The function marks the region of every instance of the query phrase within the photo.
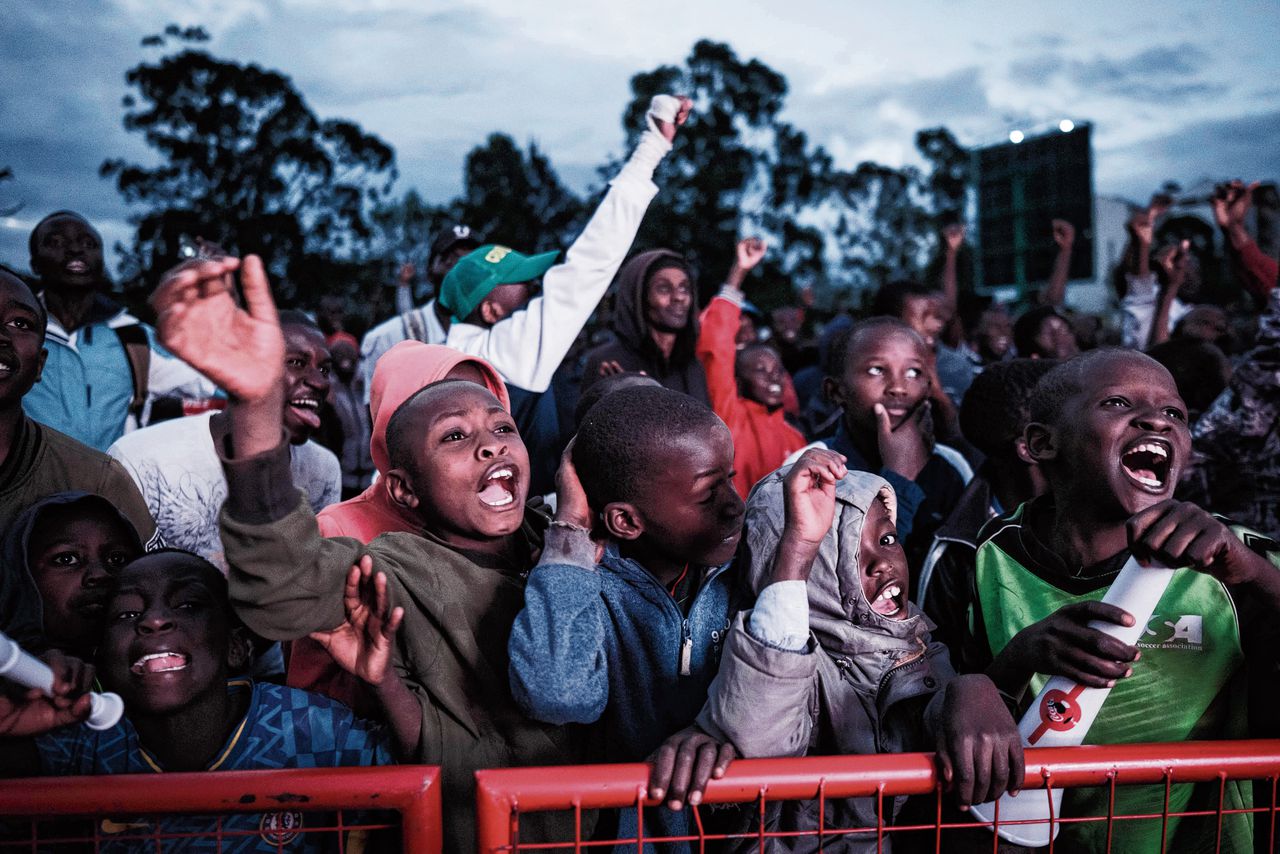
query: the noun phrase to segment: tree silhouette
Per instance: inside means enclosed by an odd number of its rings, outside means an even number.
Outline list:
[[[159,274],[177,261],[180,239],[199,235],[237,253],[260,253],[280,287],[280,296],[288,303],[301,292],[328,286],[325,265],[357,262],[370,235],[369,214],[395,180],[394,153],[389,145],[349,121],[317,118],[286,75],[251,64],[237,64],[187,46],[152,63],[142,62],[125,75],[134,92],[124,98],[126,129],[139,133],[160,156],[161,164],[151,167],[111,158],[102,164],[101,175],[113,178],[126,201],[145,208],[131,219],[137,228],[133,244],[124,251],[123,277],[135,287],[152,285]],[[144,38],[143,46],[164,48],[208,40],[204,29],[169,26],[163,34]]]

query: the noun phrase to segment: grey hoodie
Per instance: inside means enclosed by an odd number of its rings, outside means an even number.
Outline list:
[[[887,481],[870,473],[850,471],[837,485],[836,520],[820,548],[807,585],[810,635],[807,648],[798,652],[768,645],[749,632],[750,611],[738,615],[730,632],[719,671],[698,722],[708,733],[732,742],[743,757],[897,753],[931,748],[926,730],[926,709],[954,674],[945,645],[930,640],[931,623],[915,604],[909,604],[909,617],[897,621],[873,612],[861,589],[858,554],[863,524],[872,502],[883,501],[892,520],[896,515],[896,498]],[[787,466],[758,483],[747,500],[745,570],[750,589],[757,595],[771,582],[774,559],[783,529],[783,479]],[[817,801],[776,803],[766,815],[767,830],[804,830],[818,827]],[[875,798],[827,802],[826,827],[877,827]],[[826,839],[823,851],[876,851],[875,833]],[[806,852],[818,850],[817,836],[773,839],[769,850]],[[899,798],[889,806],[895,816],[906,798]],[[883,851],[891,851],[891,837],[885,837]]]

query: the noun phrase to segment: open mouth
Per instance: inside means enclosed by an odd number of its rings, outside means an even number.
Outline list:
[[[130,667],[130,671],[137,675],[143,675],[178,671],[187,668],[189,661],[189,657],[180,653],[169,651],[163,651],[145,655],[134,662]]]
[[[478,492],[480,500],[486,505],[493,508],[502,508],[512,505],[515,501],[516,484],[515,479],[515,470],[508,464],[502,463],[490,468],[482,480]]]
[[[81,260],[74,260],[67,262],[64,266],[64,271],[69,274],[74,275],[84,275],[88,273],[89,268],[87,263]]]
[[[300,422],[313,429],[318,429],[322,423],[319,412],[321,403],[319,399],[312,397],[302,396],[289,401],[290,408]]]
[[[880,615],[888,617],[894,617],[900,614],[904,607],[902,585],[895,581],[891,581],[882,587],[870,604],[872,610]]]
[[[1161,493],[1167,488],[1172,459],[1172,447],[1164,440],[1142,439],[1121,454],[1121,467],[1127,477],[1143,490],[1154,493]]]
[[[773,396],[781,395],[783,391],[782,385],[778,383],[771,383],[766,389],[769,394]]]

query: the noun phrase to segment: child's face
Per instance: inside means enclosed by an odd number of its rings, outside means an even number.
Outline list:
[[[45,331],[41,321],[41,312],[32,291],[20,281],[6,273],[0,272],[0,403],[16,404],[39,378],[45,357],[43,345]]]
[[[726,562],[733,556],[740,538],[745,507],[733,484],[733,443],[728,430],[720,423],[695,435],[687,435],[667,445],[651,459],[650,476],[633,497],[632,503],[644,523],[640,538],[647,540],[647,547],[677,563],[684,562],[697,566],[717,566]]]
[[[447,539],[455,535],[467,540],[494,540],[516,532],[522,525],[529,481],[529,456],[512,418],[489,390],[471,383],[452,383],[429,391],[416,412],[421,421],[419,437],[413,446],[413,471],[407,473],[415,507],[431,529]]]
[[[1057,442],[1054,464],[1046,469],[1054,493],[1064,486],[1076,486],[1075,494],[1124,519],[1167,498],[1171,498],[1191,449],[1185,406],[1167,369],[1138,353],[1118,353],[1092,364],[1086,388],[1066,400],[1052,430]]]
[[[761,404],[772,410],[782,405],[783,395],[784,368],[780,358],[772,349],[761,347],[753,348],[742,355],[738,361],[738,377],[740,394],[748,399]]]
[[[894,429],[906,421],[925,400],[930,388],[927,369],[928,354],[915,336],[900,328],[882,327],[855,333],[855,338],[850,344],[843,375],[828,392],[844,411],[851,428],[859,432],[874,432],[876,425],[874,406],[878,403],[885,406]]]
[[[907,607],[908,573],[906,556],[898,539],[896,528],[890,519],[885,505],[877,499],[869,508],[861,533],[858,558],[862,590],[873,611],[891,619],[905,619],[909,612]]]
[[[320,408],[329,393],[332,359],[322,334],[316,329],[301,324],[285,324],[282,328],[285,341],[285,378],[287,399],[284,414],[284,425],[293,444],[302,444],[321,426]]]
[[[930,348],[945,325],[937,298],[920,295],[911,295],[904,299],[901,320],[906,323],[922,337]]]
[[[1073,331],[1067,321],[1055,315],[1050,315],[1044,319],[1034,339],[1039,353],[1045,357],[1061,360],[1069,359],[1079,354],[1079,347]]]
[[[28,539],[28,564],[42,601],[45,638],[54,648],[90,655],[101,637],[112,577],[139,554],[135,539],[120,518],[105,509],[71,505],[65,508],[53,508],[42,514]]]
[[[99,672],[105,686],[121,695],[131,717],[172,714],[213,690],[223,690],[232,642],[232,626],[225,588],[215,571],[182,554],[160,553],[136,559],[121,572],[108,608],[105,636],[99,656]]]

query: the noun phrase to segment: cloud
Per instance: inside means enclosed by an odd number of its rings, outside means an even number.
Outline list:
[[[1215,181],[1238,177],[1247,180],[1275,180],[1280,178],[1280,110],[1194,123],[1170,133],[1125,146],[1100,152],[1097,158],[1100,182],[1131,198],[1146,198],[1162,180],[1174,180],[1186,186],[1196,185],[1206,180]]]
[[[1144,102],[1155,101],[1172,104],[1221,95],[1230,90],[1228,86],[1198,78],[1210,65],[1212,57],[1203,49],[1189,42],[1173,45],[1156,45],[1123,57],[1095,56],[1089,59],[1070,58],[1059,49],[1015,60],[1009,66],[1011,76],[1023,84],[1046,86],[1060,79],[1086,92],[1107,94]]]

